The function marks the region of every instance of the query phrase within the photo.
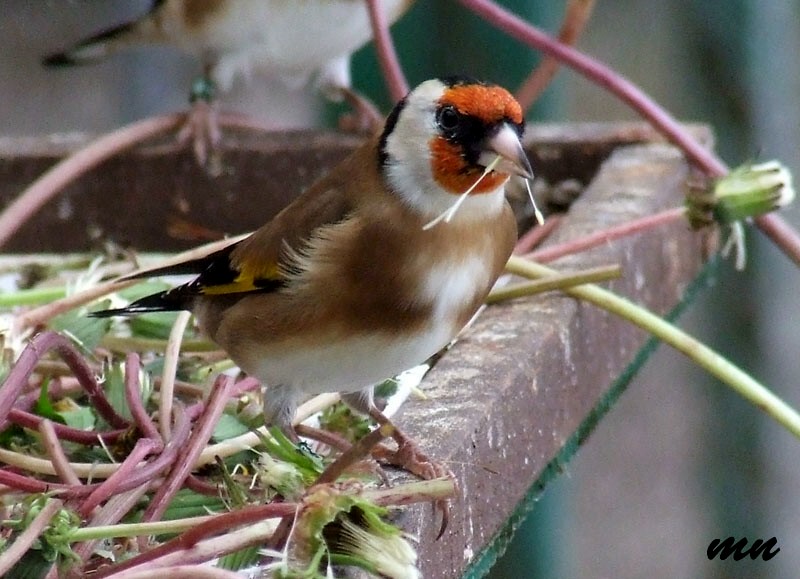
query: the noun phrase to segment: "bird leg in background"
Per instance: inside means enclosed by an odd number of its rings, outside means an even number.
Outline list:
[[[221,163],[219,147],[221,140],[221,132],[218,116],[218,104],[216,98],[216,85],[211,76],[211,68],[207,64],[204,68],[204,75],[194,81],[190,95],[190,108],[187,114],[186,122],[180,130],[177,138],[180,145],[185,146],[191,141],[192,150],[199,165],[204,168],[213,176],[219,175],[221,171]]]
[[[344,131],[356,133],[373,134],[382,130],[383,124],[383,117],[375,105],[367,98],[348,87],[337,87],[337,91],[345,102],[351,107],[351,112],[342,115],[339,120],[339,129]]]

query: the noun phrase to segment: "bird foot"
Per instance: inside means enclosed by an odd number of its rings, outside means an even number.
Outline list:
[[[218,176],[222,171],[220,151],[221,133],[218,116],[218,110],[213,81],[203,77],[194,83],[190,97],[191,105],[186,117],[186,121],[178,132],[177,139],[180,146],[186,146],[191,145],[197,163],[213,176]]]
[[[431,480],[439,478],[449,478],[455,481],[455,477],[451,470],[442,464],[432,460],[423,452],[415,442],[406,436],[400,430],[395,430],[392,436],[397,443],[397,449],[392,449],[382,444],[376,446],[373,450],[373,457],[377,460],[384,463],[399,467],[425,480]],[[448,526],[450,509],[448,499],[438,499],[433,502],[434,509],[441,513],[441,524],[436,539],[440,538]]]

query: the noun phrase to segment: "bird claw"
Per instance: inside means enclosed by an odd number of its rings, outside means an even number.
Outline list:
[[[397,450],[391,449],[383,445],[378,445],[373,451],[373,457],[377,460],[403,469],[425,480],[431,480],[439,478],[449,478],[455,482],[455,474],[442,464],[432,460],[422,451],[416,443],[397,430],[394,437],[398,444]],[[441,512],[441,524],[436,537],[436,541],[443,535],[449,523],[450,508],[448,499],[438,499],[433,502],[434,512]]]
[[[216,101],[193,97],[190,109],[187,113],[185,122],[178,133],[177,140],[180,146],[186,146],[190,144],[198,165],[204,168],[213,176],[218,176],[221,172],[221,162],[219,150],[221,139],[221,133],[218,116]]]

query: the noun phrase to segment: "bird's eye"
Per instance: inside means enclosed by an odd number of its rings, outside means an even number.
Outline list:
[[[458,128],[461,118],[461,116],[453,106],[444,106],[438,110],[436,119],[438,125],[442,130],[450,132]]]

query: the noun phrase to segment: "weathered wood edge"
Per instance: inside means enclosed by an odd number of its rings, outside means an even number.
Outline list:
[[[198,167],[189,151],[178,147],[170,136],[146,144],[108,160],[71,185],[34,215],[3,248],[3,252],[72,252],[96,249],[108,238],[125,247],[160,252],[187,249],[220,234],[236,234],[258,227],[361,142],[361,138],[329,132],[254,133],[225,131],[222,174],[212,177]],[[587,184],[604,158],[617,146],[656,139],[655,133],[643,123],[567,125],[530,125],[525,144],[538,175],[554,183],[568,178]],[[4,207],[35,179],[64,156],[91,141],[91,135],[72,134],[37,137],[0,137],[0,207]]]

